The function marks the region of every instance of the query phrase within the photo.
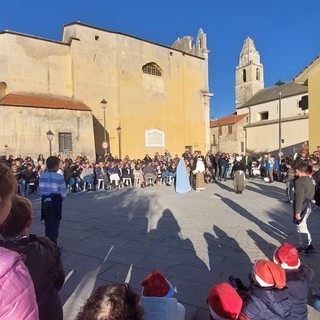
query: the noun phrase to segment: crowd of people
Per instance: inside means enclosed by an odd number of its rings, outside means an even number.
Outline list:
[[[74,160],[67,156],[64,160],[53,155],[45,160],[41,154],[36,162],[29,157],[24,159],[11,157],[0,160],[0,233],[2,237],[0,244],[0,281],[2,305],[0,312],[0,319],[63,320],[62,305],[58,293],[64,283],[65,275],[61,257],[61,251],[57,246],[58,231],[62,213],[62,203],[67,193],[67,187],[72,193],[80,189],[94,190],[101,183],[107,189],[124,184],[126,178],[133,184],[142,186],[164,184],[171,185],[176,178],[177,168],[183,164],[191,186],[197,190],[203,190],[203,183],[212,183],[233,178],[236,193],[243,193],[246,178],[254,178],[254,169],[259,171],[259,178],[271,184],[276,179],[287,183],[287,193],[288,201],[293,203],[293,221],[296,225],[301,247],[296,248],[287,243],[280,246],[274,254],[273,261],[259,260],[254,263],[249,284],[244,284],[241,279],[231,276],[228,281],[216,284],[210,290],[207,297],[208,307],[211,319],[239,319],[243,320],[256,319],[307,319],[307,302],[310,284],[313,277],[313,270],[300,262],[299,254],[310,254],[314,252],[311,236],[307,224],[307,220],[312,210],[313,203],[320,207],[319,184],[319,166],[320,147],[311,156],[305,147],[295,157],[281,158],[280,165],[276,164],[276,159],[270,154],[254,157],[247,155],[229,155],[220,151],[214,155],[209,151],[204,157],[199,151],[192,154],[186,149],[181,158],[176,155],[173,159],[168,152],[164,155],[155,154],[153,158],[147,155],[142,159],[130,160],[128,156],[121,160],[110,157],[106,159],[101,157],[93,163],[81,155]],[[99,287],[86,302],[77,316],[76,320],[113,319],[142,319],[146,320],[185,319],[185,307],[174,298],[175,289],[160,271],[153,271],[143,280],[141,296],[134,292],[128,284],[114,284]],[[28,233],[32,222],[32,203],[23,195],[32,187],[42,195],[41,215],[45,222],[45,237]],[[313,292],[314,306],[319,312],[320,292]]]

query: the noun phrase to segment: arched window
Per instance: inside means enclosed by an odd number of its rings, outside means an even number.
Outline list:
[[[243,72],[243,82],[246,82],[246,69],[244,69]]]
[[[260,71],[258,67],[256,70],[256,80],[260,80]]]
[[[147,64],[142,67],[142,71],[145,73],[157,76],[161,76],[162,75],[161,68],[155,63],[149,63]]]

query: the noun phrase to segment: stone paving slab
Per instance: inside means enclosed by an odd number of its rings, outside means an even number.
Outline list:
[[[206,302],[208,291],[213,284],[227,280],[230,273],[239,276],[245,281],[252,268],[252,264],[256,259],[265,258],[271,259],[275,248],[285,241],[298,245],[298,238],[292,220],[292,207],[285,202],[285,185],[281,183],[267,184],[259,180],[248,181],[247,190],[241,195],[233,193],[232,180],[222,183],[207,185],[204,192],[192,192],[185,194],[177,194],[172,186],[151,187],[142,189],[128,188],[113,190],[69,194],[63,205],[63,217],[58,244],[63,247],[63,261],[67,275],[65,283],[60,293],[64,306],[64,319],[73,320],[84,302],[97,287],[103,284],[127,281],[137,292],[141,293],[141,283],[145,276],[155,269],[162,271],[175,287],[177,299],[185,305],[187,311],[186,320],[200,320],[209,318]],[[40,235],[44,233],[44,226],[40,219],[40,196],[30,195],[35,209],[31,231]],[[320,248],[320,212],[316,211],[309,217],[309,224],[316,248]],[[302,261],[313,267],[316,273],[314,283],[320,283],[320,274],[318,270],[320,258],[318,253],[309,257],[301,257]],[[319,313],[309,307],[309,320],[319,319]]]

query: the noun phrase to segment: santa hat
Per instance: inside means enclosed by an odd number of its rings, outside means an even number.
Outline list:
[[[168,298],[173,296],[175,292],[174,288],[173,287],[167,279],[161,273],[157,271],[154,271],[146,277],[142,282],[143,289],[142,294],[144,296],[162,297],[166,297]]]
[[[274,253],[273,260],[276,264],[281,266],[284,269],[298,269],[300,266],[300,260],[299,258],[297,249],[291,245],[287,243],[285,243],[277,249]]]
[[[261,287],[271,287],[275,286],[275,287],[280,289],[286,286],[286,279],[285,272],[281,267],[270,261],[266,260],[257,260],[254,265],[253,270],[253,276],[257,282],[258,282]]]
[[[243,302],[237,292],[230,284],[224,282],[216,285],[210,288],[208,300],[209,307],[211,316],[215,318],[218,316],[227,319],[237,319],[241,311]]]

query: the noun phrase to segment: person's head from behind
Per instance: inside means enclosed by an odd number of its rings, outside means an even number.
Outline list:
[[[26,235],[26,230],[30,227],[32,220],[32,205],[30,201],[26,198],[18,195],[15,195],[13,199],[11,209],[9,214],[7,218],[4,222],[0,227],[0,234],[5,238],[9,238],[14,237],[20,235]]]
[[[17,180],[12,173],[10,169],[7,165],[0,163],[0,225],[3,223],[9,214],[11,207],[12,201],[14,196],[17,192],[18,187],[17,184]]]
[[[58,157],[54,156],[51,156],[47,158],[46,162],[46,166],[49,172],[50,171],[57,171],[59,169],[60,159]]]
[[[108,285],[100,286],[88,299],[77,316],[75,320],[121,320],[125,319],[136,320],[143,320],[143,310],[139,302],[139,296],[130,288],[128,284],[115,284],[113,285]]]
[[[294,169],[296,174],[299,175],[307,174],[307,173],[309,166],[309,161],[307,160],[299,159],[295,161],[293,165],[293,169]]]
[[[209,306],[210,313],[213,319],[219,318],[226,319],[237,319],[240,313],[242,308],[243,302],[241,298],[236,291],[230,284],[224,282],[216,285],[210,288],[208,297],[207,302]]]

